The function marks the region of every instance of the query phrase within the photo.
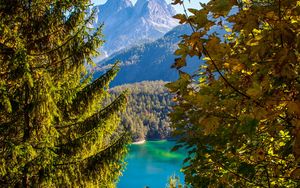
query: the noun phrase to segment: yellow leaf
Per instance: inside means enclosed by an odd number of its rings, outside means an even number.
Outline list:
[[[246,45],[251,46],[256,46],[260,44],[260,42],[258,40],[252,39],[248,41],[247,40]]]
[[[220,39],[214,36],[215,37],[211,37],[209,41],[207,43],[207,48],[212,48],[219,47]]]
[[[291,101],[293,102],[289,102],[287,105],[288,110],[291,114],[292,113],[300,114],[300,102],[298,101]]]
[[[271,11],[266,14],[266,18],[273,19],[276,17],[274,16],[278,16],[273,12],[275,11]]]
[[[296,127],[296,128],[300,128],[300,120],[299,119],[296,119],[292,120],[292,125]]]
[[[180,5],[184,2],[181,0],[175,0],[170,4],[175,5],[180,4]]]
[[[293,152],[294,156],[296,159],[297,161],[300,157],[300,135],[299,130],[297,133],[293,147]]]
[[[178,100],[178,99],[175,95],[172,99],[173,102],[177,102]]]
[[[296,168],[296,169],[292,171],[291,176],[293,179],[300,179],[300,168]]]
[[[201,58],[205,61],[207,61],[212,60],[208,57]]]
[[[250,71],[243,70],[241,71],[243,74],[252,75],[252,72]]]
[[[212,116],[214,117],[208,117],[201,120],[201,123],[204,127],[204,134],[206,134],[206,135],[214,133],[218,128],[220,123],[220,119],[216,117]]]
[[[170,67],[180,69],[181,68],[185,66],[186,66],[186,60],[183,58],[176,58],[175,61],[175,63]]]
[[[234,66],[233,69],[234,72],[238,72],[242,70],[244,67],[242,64],[238,64]]]
[[[180,24],[182,24],[186,22],[187,20],[186,16],[183,14],[175,14],[177,15],[173,16],[173,18],[178,19]]]
[[[226,32],[231,33],[232,31],[232,29],[225,25],[224,24],[224,28]]]
[[[255,157],[257,161],[261,161],[265,159],[265,151],[261,148],[260,148],[256,150],[255,153],[254,157]]]
[[[262,93],[262,89],[260,85],[261,84],[259,84],[255,82],[254,84],[253,82],[253,86],[246,91],[247,95],[251,96],[249,97],[258,98]]]

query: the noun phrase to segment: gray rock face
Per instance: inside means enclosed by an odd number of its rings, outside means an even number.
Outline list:
[[[94,8],[97,12],[97,16],[94,25],[96,27],[104,22],[104,28],[103,32],[105,37],[104,38],[106,42],[101,50],[107,55],[109,55],[122,49],[127,48],[142,43],[153,41],[161,37],[173,28],[178,25],[178,22],[171,17],[176,14],[175,10],[163,0],[138,0],[134,6],[133,5],[130,0],[109,0],[103,5],[95,6]]]

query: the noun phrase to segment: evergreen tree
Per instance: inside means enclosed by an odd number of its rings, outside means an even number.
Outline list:
[[[163,86],[168,82],[160,81],[144,81],[139,83],[127,84],[115,87],[110,90],[112,96],[118,96],[122,91],[127,90],[129,94],[128,95],[128,104],[126,107],[126,111],[122,114],[122,118],[121,123],[126,129],[132,133],[132,137],[134,141],[139,141],[144,139],[149,140],[163,139],[170,138],[170,132],[171,132],[169,120],[167,115],[170,111],[172,103],[172,99],[166,88]],[[108,103],[110,100],[107,100]]]
[[[101,101],[107,94],[108,85],[118,71],[118,66],[114,66],[104,75],[92,82],[91,75],[86,68],[93,64],[91,57],[98,55],[96,50],[102,43],[101,27],[94,29],[87,27],[92,24],[94,13],[89,12],[90,0],[70,0],[66,1],[48,0],[0,0],[0,7],[0,145],[0,187],[112,187],[120,174],[124,163],[122,159],[126,151],[126,145],[129,141],[127,134],[120,131],[116,132],[119,121],[118,112],[123,108],[126,101],[126,96],[123,92],[113,101],[106,106],[101,106]]]

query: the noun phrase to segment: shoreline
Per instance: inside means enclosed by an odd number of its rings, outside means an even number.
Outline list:
[[[138,145],[143,144],[147,141],[145,140],[139,140],[141,141],[132,142],[133,145]]]
[[[130,144],[137,145],[144,144],[145,142],[150,141],[150,142],[153,141],[176,141],[176,139],[170,139],[166,138],[168,139],[156,139],[148,140],[144,139],[139,141],[135,141]]]

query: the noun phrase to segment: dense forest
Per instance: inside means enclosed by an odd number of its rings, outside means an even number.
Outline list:
[[[94,60],[99,54],[99,49],[103,44],[102,25],[96,28],[92,27],[95,17],[90,0],[69,0],[65,1],[49,0],[0,0],[0,183],[0,187],[101,187],[114,188],[126,164],[124,160],[130,143],[130,135],[136,141],[144,139],[159,139],[175,137],[177,144],[173,150],[184,148],[188,150],[184,167],[180,170],[186,175],[183,186],[175,176],[170,178],[168,187],[173,188],[186,186],[191,188],[232,187],[292,188],[300,186],[300,0],[211,0],[206,3],[198,3],[202,7],[186,9],[183,0],[173,0],[171,4],[182,6],[183,12],[174,16],[184,27],[179,27],[166,38],[128,51],[127,57],[132,57],[132,53],[139,52],[144,59],[152,58],[152,53],[146,50],[152,49],[164,57],[159,63],[174,56],[164,54],[160,49],[174,50],[175,57],[172,67],[177,79],[168,83],[161,81],[128,84],[109,89],[109,85],[119,72],[121,64],[109,61],[109,66],[98,68],[97,77],[93,76],[90,67],[95,66]],[[151,72],[144,68],[152,65],[144,62],[135,69],[138,76],[155,75],[162,67],[158,64]],[[171,35],[187,27],[191,30],[182,34],[179,44],[176,48]],[[168,77],[167,71],[162,71],[163,77]],[[191,57],[194,64],[189,68]],[[157,6],[162,1],[154,0]]]
[[[145,81],[137,83],[131,84],[127,84],[120,86],[115,87],[110,90],[110,92],[113,96],[117,96],[126,89],[129,93],[128,98],[128,104],[125,111],[122,115],[121,125],[123,126],[132,133],[132,137],[134,141],[145,140],[153,140],[170,138],[170,134],[171,130],[168,115],[171,109],[172,99],[166,88],[164,86],[167,82],[159,81]]]

